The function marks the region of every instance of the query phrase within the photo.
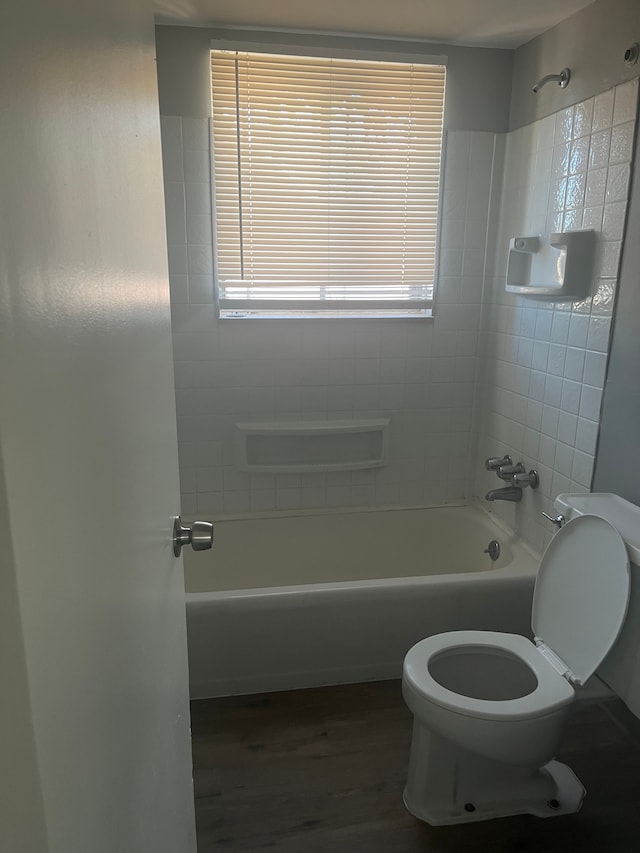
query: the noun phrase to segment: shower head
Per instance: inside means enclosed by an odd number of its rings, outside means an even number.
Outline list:
[[[558,74],[550,74],[543,77],[532,87],[532,91],[537,94],[543,86],[550,82],[557,82],[561,88],[565,88],[570,81],[571,73],[569,68],[565,68]]]

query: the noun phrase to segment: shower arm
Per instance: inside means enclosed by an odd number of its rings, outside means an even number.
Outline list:
[[[571,78],[571,73],[569,68],[565,68],[558,74],[550,74],[543,77],[532,87],[532,91],[537,94],[548,82],[557,82],[560,88],[566,88]]]

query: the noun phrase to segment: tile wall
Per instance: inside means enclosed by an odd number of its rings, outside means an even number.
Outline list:
[[[507,135],[499,232],[483,310],[481,342],[482,372],[478,390],[480,416],[477,445],[474,454],[476,472],[475,489],[477,496],[502,485],[496,476],[483,470],[484,457],[509,453],[540,473],[540,488],[535,492],[526,490],[521,504],[494,503],[490,506],[540,551],[552,535],[553,527],[540,516],[543,510],[550,511],[553,497],[558,493],[588,491],[591,484],[626,211],[638,94],[637,79]],[[586,298],[572,303],[539,302],[505,293],[504,286],[509,237],[583,228],[595,229],[599,234],[594,273]]]
[[[551,534],[541,515],[558,492],[590,488],[626,210],[638,88],[635,80],[506,135],[457,132],[447,135],[439,288],[435,321],[275,320],[217,320],[213,300],[209,119],[162,117],[162,126],[183,512],[223,513],[292,508],[423,504],[483,495],[501,484],[481,467],[485,456],[507,452],[540,472],[541,486],[518,505],[494,502],[490,507],[516,528],[533,547],[541,550]],[[391,463],[379,470],[295,475],[249,475],[234,468],[233,424],[239,421],[363,418],[392,418]],[[507,242],[511,236],[593,227],[599,234],[595,271],[588,298],[572,303],[538,302],[504,293]]]
[[[496,140],[494,134],[455,132],[448,135],[444,191],[439,293],[435,320],[314,320],[217,320],[214,307],[208,119],[162,117],[163,147],[183,512],[225,513],[280,508],[421,504],[463,498],[469,495],[469,458],[481,309]],[[337,419],[391,417],[392,441],[389,465],[378,470],[294,475],[251,475],[238,471],[233,464],[233,424],[240,421]]]

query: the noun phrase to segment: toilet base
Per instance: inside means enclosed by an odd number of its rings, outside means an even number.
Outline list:
[[[418,724],[414,728],[407,785],[404,792],[404,805],[414,816],[434,826],[473,822],[522,814],[530,814],[540,817],[550,817],[574,813],[579,810],[585,795],[585,789],[569,767],[554,760],[539,768],[523,768],[492,761],[460,749],[445,739],[435,736]]]

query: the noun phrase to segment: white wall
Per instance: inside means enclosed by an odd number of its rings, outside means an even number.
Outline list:
[[[0,797],[0,849],[9,853],[49,853],[41,785],[38,769],[19,603],[8,499],[6,492],[5,475],[0,442],[0,540],[2,544],[2,557],[0,565],[0,672],[2,679],[2,697],[0,701]]]
[[[507,134],[500,223],[493,279],[484,304],[483,344],[484,352],[483,381],[479,388],[481,423],[475,459],[477,495],[502,485],[496,476],[483,470],[484,457],[506,453],[538,470],[541,482],[538,491],[526,490],[521,504],[493,503],[493,508],[539,550],[547,542],[553,529],[541,516],[542,510],[550,511],[552,500],[558,493],[588,491],[591,484],[626,213],[639,83],[636,79]],[[504,290],[508,241],[511,236],[544,234],[590,227],[598,232],[598,248],[593,278],[586,298],[572,302],[546,303],[507,294]]]
[[[366,49],[383,59],[385,52],[415,56],[447,55],[447,101],[445,113],[445,127],[450,130],[506,132],[509,125],[509,103],[514,54],[511,50],[468,47],[429,42],[332,35],[307,32],[282,32],[266,36],[272,44],[274,39],[283,46],[293,46],[304,54],[324,56],[326,51],[349,51]],[[249,50],[257,44],[264,46],[266,31],[224,28],[157,26],[156,33],[160,110],[163,115],[178,115],[192,117],[211,116],[210,69],[210,52],[212,39],[225,41]]]
[[[602,412],[601,424],[593,485],[594,491],[614,492],[640,506],[640,480],[638,476],[640,407],[640,288],[640,240],[626,240],[619,279],[619,291]],[[632,186],[628,211],[627,234],[640,235],[640,172],[636,167],[632,173]],[[640,135],[636,134],[635,163],[640,162]]]
[[[435,321],[407,320],[218,320],[214,310],[208,119],[164,115],[162,126],[176,381],[183,512],[230,512],[284,508],[438,502],[466,497],[476,360],[496,135],[488,133],[449,132],[447,144],[439,286]],[[233,462],[233,424],[239,421],[391,417],[392,443],[389,465],[379,470],[295,475],[251,475],[237,471]]]
[[[183,574],[170,546],[171,519],[179,506],[170,324],[152,8],[146,0],[112,0],[108,2],[25,0],[5,6],[0,34],[0,78],[2,177],[0,200],[0,840],[1,853],[188,853],[195,850]]]
[[[509,129],[515,129],[606,91],[638,76],[638,66],[625,65],[624,52],[635,42],[640,41],[640,3],[636,0],[596,0],[583,9],[514,51],[513,77]],[[545,86],[535,97],[530,89],[539,78],[550,73],[557,73],[567,65],[573,71],[570,85],[563,89],[554,84]]]

